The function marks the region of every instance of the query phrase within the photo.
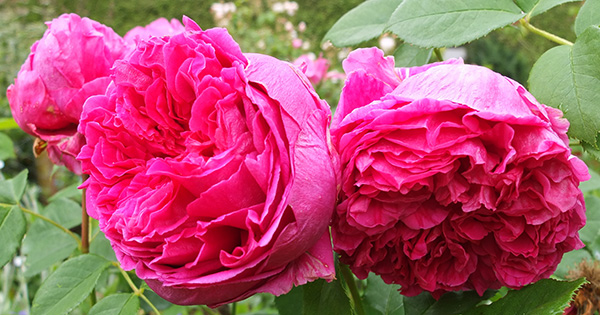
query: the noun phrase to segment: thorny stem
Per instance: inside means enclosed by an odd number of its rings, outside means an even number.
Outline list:
[[[529,17],[522,18],[524,19],[519,20],[520,24],[528,30],[535,34],[543,37],[549,40],[559,44],[562,45],[568,45],[572,47],[573,43],[565,39],[553,34],[538,28],[530,24],[529,19]]]
[[[444,60],[440,49],[438,48],[434,48],[433,50],[435,55],[438,60],[438,61],[443,62]]]
[[[22,211],[38,218],[53,225],[69,235],[76,241],[79,247],[81,247],[82,246],[81,241],[77,235],[58,223],[38,213],[32,211],[26,208],[20,206],[21,211]]]
[[[121,273],[128,284],[134,292],[135,296],[136,295],[145,301],[152,309],[157,315],[161,315],[159,311],[152,303],[143,293],[143,289],[139,289],[133,282],[131,278],[127,273],[125,270],[123,270],[119,264],[115,262],[111,263],[119,269],[120,273]]]
[[[348,287],[353,301],[355,310],[357,315],[366,315],[363,308],[362,303],[355,280],[352,273],[347,265],[340,263],[340,268],[342,276]]]

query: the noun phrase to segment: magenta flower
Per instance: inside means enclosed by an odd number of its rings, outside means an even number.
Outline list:
[[[47,147],[50,159],[56,164],[63,165],[77,174],[81,174],[81,165],[75,158],[84,142],[83,137],[76,132],[84,102],[90,96],[104,93],[110,81],[110,70],[115,60],[120,58],[127,52],[123,39],[110,28],[87,18],[82,18],[74,14],[64,14],[48,23],[48,28],[41,39],[32,45],[30,54],[19,72],[14,84],[8,87],[7,95],[14,119],[24,131],[47,142]]]
[[[123,268],[135,271],[156,293],[176,304],[204,304],[215,306],[243,299],[257,292],[268,292],[278,295],[288,292],[292,287],[320,278],[332,280],[334,276],[333,254],[328,229],[336,198],[336,171],[327,131],[330,114],[327,104],[320,100],[304,76],[292,65],[267,56],[255,54],[244,55],[225,29],[202,30],[191,20],[184,18],[186,32],[169,37],[154,37],[140,43],[132,54],[115,64],[114,82],[105,95],[91,98],[86,104],[79,129],[88,140],[78,157],[90,179],[86,182],[89,214],[99,220],[100,227],[110,241]]]
[[[185,31],[184,27],[178,19],[173,19],[169,22],[166,18],[160,18],[143,27],[141,26],[136,26],[125,34],[124,39],[126,42],[134,47],[137,42],[141,40],[146,40],[153,36],[159,37],[162,36],[171,36]]]
[[[437,297],[447,291],[475,289],[481,295],[486,289],[504,286],[518,288],[551,275],[565,252],[583,247],[577,231],[585,225],[584,199],[577,185],[590,177],[585,164],[571,154],[566,133],[569,125],[559,110],[540,104],[519,84],[484,67],[463,64],[457,60],[408,69],[395,69],[393,60],[377,49],[363,49],[352,53],[343,64],[348,76],[333,123],[332,139],[340,154],[342,169],[342,185],[341,200],[335,213],[332,230],[335,250],[361,279],[371,272],[381,275],[385,282],[401,284],[403,294],[411,296],[427,290]]]

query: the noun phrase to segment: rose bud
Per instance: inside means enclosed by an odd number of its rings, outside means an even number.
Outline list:
[[[75,14],[64,14],[48,23],[48,28],[41,39],[32,45],[30,54],[19,72],[14,84],[8,87],[7,96],[14,119],[24,131],[46,142],[50,159],[56,164],[65,166],[74,173],[81,174],[81,165],[75,158],[84,142],[83,137],[76,132],[83,104],[88,97],[104,93],[110,81],[110,70],[115,60],[120,58],[127,52],[123,39],[110,28],[87,18],[82,18]]]

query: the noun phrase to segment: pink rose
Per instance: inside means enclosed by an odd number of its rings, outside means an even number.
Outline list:
[[[326,59],[320,56],[316,59],[314,55],[304,54],[297,58],[293,63],[293,64],[302,69],[305,74],[312,84],[317,85],[326,77],[329,66],[329,61]]]
[[[176,304],[204,304],[215,306],[243,299],[258,292],[269,292],[276,295],[288,292],[292,287],[320,278],[332,280],[334,276],[333,254],[328,229],[336,198],[336,174],[328,141],[329,106],[320,100],[304,76],[290,64],[259,54],[244,55],[225,29],[202,30],[191,20],[184,18],[186,32],[169,37],[154,37],[140,43],[132,54],[115,64],[114,82],[105,95],[92,98],[86,103],[80,127],[88,142],[79,155],[85,173],[91,174],[87,183],[88,213],[95,218],[110,241],[124,269],[134,269],[159,295]]]
[[[154,21],[144,27],[140,26],[135,27],[129,31],[125,34],[124,39],[127,43],[134,46],[139,41],[148,39],[153,36],[171,36],[185,31],[184,26],[176,19],[171,19],[170,23],[166,18],[165,18],[162,17]]]
[[[577,185],[589,177],[586,165],[571,154],[566,133],[569,125],[559,110],[540,104],[519,84],[484,67],[463,64],[459,59],[415,68],[395,69],[393,58],[385,58],[379,49],[362,49],[350,54],[343,67],[348,75],[333,122],[332,139],[340,154],[342,169],[341,200],[335,213],[332,230],[335,250],[361,279],[371,271],[381,275],[385,282],[401,284],[404,295],[414,296],[425,290],[437,297],[447,291],[475,289],[480,295],[488,288],[510,287],[517,288],[551,275],[565,252],[583,247],[577,231],[585,225],[584,199]]]
[[[76,132],[84,102],[90,96],[104,93],[110,81],[110,70],[115,60],[121,58],[126,50],[123,39],[110,28],[87,18],[82,18],[75,14],[64,14],[47,24],[48,28],[41,39],[32,45],[30,54],[21,68],[14,84],[8,87],[7,95],[14,119],[24,131],[47,142],[49,157],[55,164],[64,165],[73,172],[81,174],[81,165],[75,158],[84,142],[83,137]]]

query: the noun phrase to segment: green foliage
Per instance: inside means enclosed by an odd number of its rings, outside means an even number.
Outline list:
[[[0,246],[0,266],[3,266],[11,260],[18,247],[20,246],[26,227],[26,222],[21,211],[20,211],[19,206],[15,205],[14,206],[1,204],[0,207],[0,238],[2,241],[2,246]]]
[[[515,0],[515,3],[525,12],[530,16],[535,16],[545,12],[552,8],[564,3],[576,1],[578,0]]]
[[[140,305],[139,297],[134,294],[126,294],[114,294],[102,299],[95,305],[90,309],[89,315],[136,315]]]
[[[479,0],[466,2],[458,0],[404,0],[392,15],[388,24],[387,29],[398,35],[404,41],[424,47],[434,47],[457,46],[481,37],[493,30],[510,24],[525,16],[512,0],[491,1]]]
[[[302,286],[294,287],[289,293],[276,298],[275,302],[281,315],[306,315],[351,314],[351,307],[349,298],[342,286],[340,280],[335,280],[329,283],[322,279],[311,282]]]
[[[593,145],[597,145],[597,135],[600,130],[600,112],[597,105],[597,93],[600,89],[600,57],[597,53],[600,49],[600,27],[590,27],[579,37],[573,46],[559,46],[548,51],[534,64],[529,79],[530,91],[542,103],[561,109],[570,123],[569,135]]]
[[[45,314],[51,315],[67,313],[81,303],[92,291],[100,275],[110,264],[110,262],[101,257],[90,254],[84,254],[71,259],[60,265],[55,272],[51,274],[41,286],[36,294],[32,304],[32,315]]]
[[[0,133],[0,160],[5,160],[10,158],[14,158],[16,157],[13,143],[10,137],[3,133]]]
[[[364,2],[344,15],[341,19],[339,19],[327,33],[323,40],[330,40],[335,46],[351,46],[378,37],[385,29],[394,10],[401,4],[403,0],[373,0]]]
[[[430,60],[432,53],[433,49],[429,48],[424,48],[414,45],[404,43],[396,49],[393,55],[395,60],[395,67],[408,67],[421,66],[425,64]]]
[[[404,298],[398,291],[401,287],[398,285],[388,285],[378,276],[371,273],[367,279],[367,283],[364,295],[365,309],[366,314],[373,315],[405,315]]]
[[[575,21],[574,28],[575,32],[579,37],[587,27],[595,25],[596,26],[600,26],[600,0],[586,0],[580,10]]]
[[[568,306],[576,290],[585,283],[585,279],[579,279],[571,282],[548,279],[543,279],[535,283],[518,290],[509,291],[507,295],[499,300],[489,305],[480,306],[462,314],[464,315],[511,314],[545,314],[549,315],[558,314],[563,314],[564,309]]]
[[[27,182],[27,177],[28,171],[23,169],[18,175],[13,178],[9,180],[0,180],[0,203],[14,204],[18,204],[22,197],[24,193]]]

